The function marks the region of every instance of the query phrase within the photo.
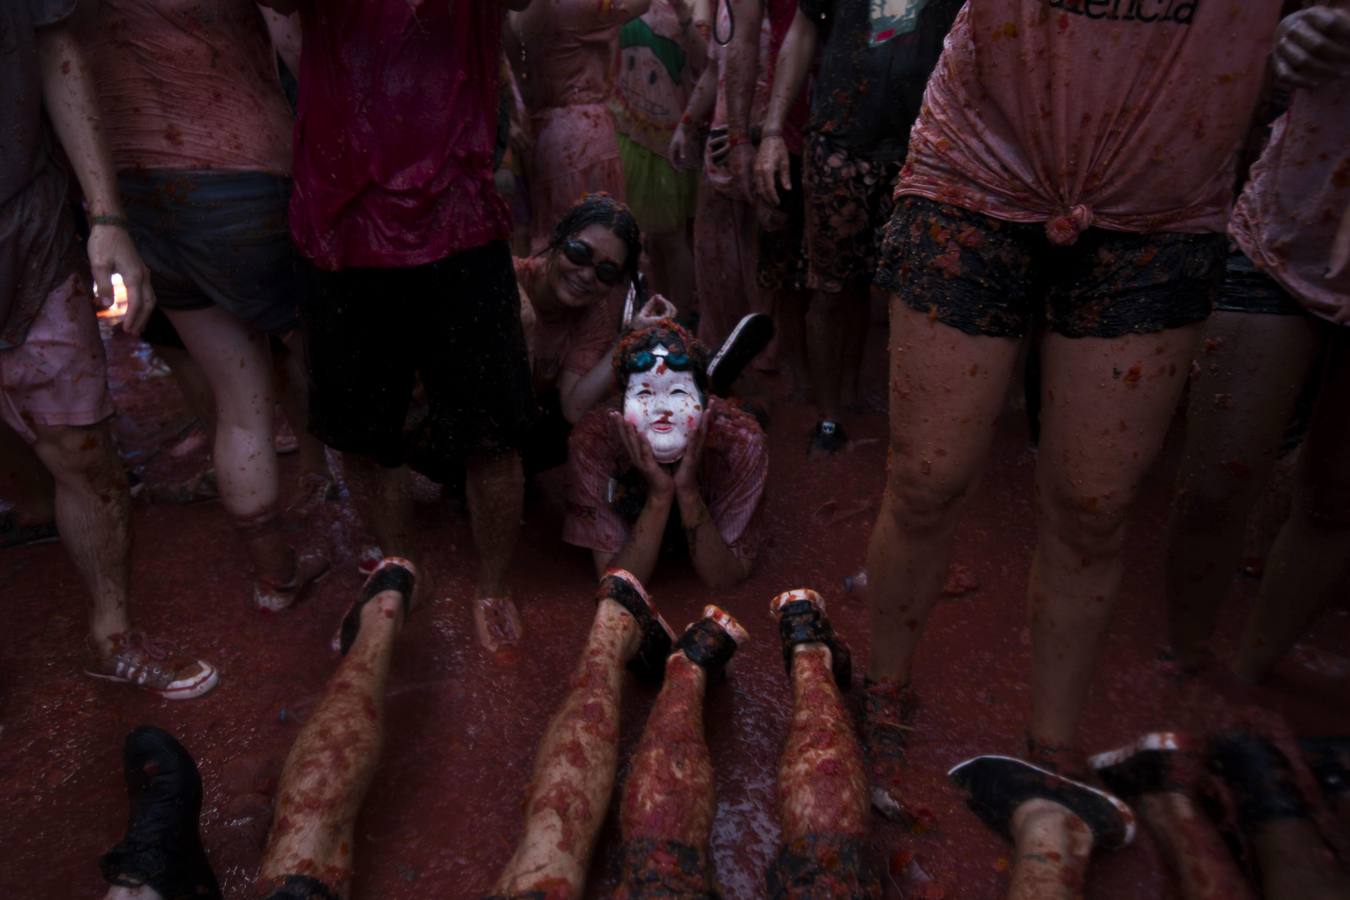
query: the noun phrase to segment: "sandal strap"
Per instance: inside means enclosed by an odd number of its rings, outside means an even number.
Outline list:
[[[844,691],[852,682],[851,649],[837,637],[830,622],[818,605],[809,599],[797,599],[783,604],[779,609],[779,628],[785,667],[790,678],[792,671],[793,651],[798,644],[818,642],[828,647],[831,652],[832,669],[837,685]]]
[[[406,619],[410,611],[410,600],[416,580],[415,572],[410,562],[398,557],[387,557],[381,561],[365,582],[361,596],[351,607],[341,623],[339,646],[340,654],[345,656],[356,639],[360,628],[361,612],[369,601],[382,592],[393,590],[399,593],[403,615]]]

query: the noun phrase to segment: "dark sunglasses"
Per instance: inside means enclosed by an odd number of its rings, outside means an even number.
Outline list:
[[[620,266],[610,261],[603,261],[598,264],[594,263],[594,252],[592,247],[583,241],[573,238],[563,242],[561,249],[566,259],[574,265],[581,267],[592,267],[598,280],[605,285],[613,286],[619,284],[624,279],[624,271]]]
[[[693,360],[685,353],[678,353],[660,357],[649,351],[644,350],[633,355],[627,362],[625,367],[627,372],[632,373],[646,372],[654,368],[658,359],[664,359],[668,368],[677,371],[687,371],[693,367]]]

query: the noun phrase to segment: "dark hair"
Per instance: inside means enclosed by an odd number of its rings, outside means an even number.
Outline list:
[[[614,354],[612,362],[616,383],[621,392],[625,389],[631,372],[631,362],[636,355],[644,351],[650,351],[659,345],[666,347],[671,356],[687,355],[692,363],[689,370],[705,404],[708,396],[707,367],[710,358],[707,349],[687,330],[671,319],[663,319],[658,324],[631,332],[622,339]]]
[[[622,268],[630,280],[637,275],[641,251],[641,238],[638,224],[627,206],[606,193],[588,193],[560,219],[555,226],[548,251],[555,251],[566,241],[582,230],[593,225],[604,226],[618,237],[625,245],[627,255]]]

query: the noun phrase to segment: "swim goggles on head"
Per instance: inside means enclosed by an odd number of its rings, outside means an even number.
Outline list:
[[[624,279],[624,271],[618,264],[607,260],[595,264],[593,247],[581,240],[573,238],[564,241],[561,246],[562,254],[575,266],[593,268],[597,278],[601,283],[611,286],[619,284]]]
[[[693,360],[685,353],[677,353],[661,356],[650,351],[642,350],[630,357],[625,363],[625,370],[630,373],[639,373],[651,370],[659,359],[663,359],[668,368],[677,371],[687,371],[693,367]]]

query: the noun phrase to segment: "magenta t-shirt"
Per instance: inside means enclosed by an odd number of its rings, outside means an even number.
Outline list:
[[[291,233],[300,250],[319,267],[332,270],[351,267],[415,267],[510,236],[510,212],[493,183],[492,158],[496,140],[502,13],[497,3],[411,0],[367,0],[359,3],[311,3],[302,8],[303,43],[294,144],[294,188],[290,208]]]
[[[1091,225],[1129,232],[1224,232],[1234,181],[1234,153],[1249,124],[1280,12],[1281,0],[970,0],[951,30],[940,62],[929,83],[897,191],[966,207],[1009,222],[1045,222],[1051,241],[1070,244]]]
[[[1251,177],[1235,208],[1229,232],[1245,254],[1316,315],[1350,326],[1350,270],[1331,276],[1327,269],[1333,241],[1343,216],[1350,210],[1350,78],[1343,77],[1311,90],[1296,90],[1289,109],[1275,124],[1270,141],[1251,171]]]

